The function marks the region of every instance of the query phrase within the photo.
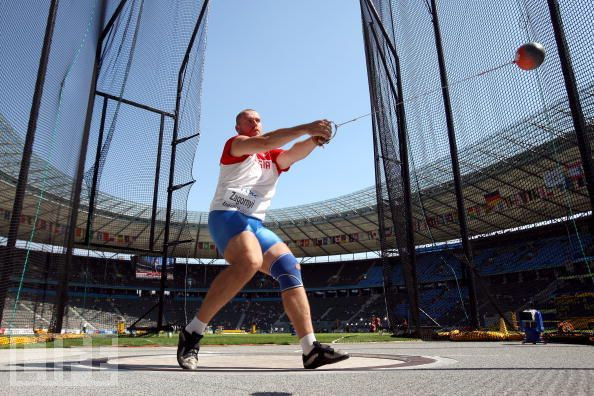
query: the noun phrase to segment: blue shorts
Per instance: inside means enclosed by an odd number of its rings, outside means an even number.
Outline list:
[[[248,216],[238,211],[214,210],[209,213],[208,222],[208,228],[211,235],[219,252],[224,255],[225,250],[230,240],[235,236],[244,231],[250,231],[255,235],[261,246],[262,253],[264,253],[272,246],[277,243],[282,241],[275,233],[264,227],[261,220],[253,217]]]

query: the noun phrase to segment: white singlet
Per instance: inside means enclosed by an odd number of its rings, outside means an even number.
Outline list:
[[[213,200],[210,207],[210,211],[218,210],[233,211],[237,210],[246,215],[254,217],[264,221],[265,213],[269,206],[274,195],[279,175],[289,169],[281,169],[276,161],[278,155],[282,153],[283,149],[275,149],[265,152],[237,157],[231,156],[231,145],[237,135],[226,142],[220,161],[220,172],[217,186]]]

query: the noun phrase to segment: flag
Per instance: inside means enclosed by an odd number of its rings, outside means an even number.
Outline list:
[[[578,187],[585,187],[585,181],[583,169],[581,162],[578,161],[570,164],[566,165],[567,171],[568,177],[569,175],[570,180],[576,183]]]
[[[487,211],[490,211],[496,208],[496,207],[502,199],[502,198],[498,190],[495,191],[484,195],[484,197],[487,207]]]
[[[522,205],[523,203],[522,197],[521,193],[516,193],[511,196],[512,206],[513,207],[517,207]]]
[[[480,206],[478,205],[474,205],[476,206],[469,207],[467,210],[468,216],[471,218],[478,218],[476,217],[480,216]]]
[[[454,218],[455,214],[454,212],[448,212],[450,213],[446,213],[445,216],[446,223],[452,223],[454,222]]]
[[[485,202],[486,202],[488,206],[493,206],[497,204],[501,198],[501,196],[498,190],[495,191],[484,195]]]
[[[565,183],[564,184],[565,178],[562,169],[557,168],[547,172],[543,174],[543,179],[545,186],[549,189],[553,189],[557,187],[563,187]]]
[[[580,161],[569,164],[566,165],[567,171],[568,174],[570,178],[575,179],[583,178],[584,174],[581,162],[578,162]]]

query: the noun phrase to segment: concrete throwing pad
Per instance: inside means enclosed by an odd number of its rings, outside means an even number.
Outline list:
[[[176,364],[176,347],[125,347],[121,346],[97,347],[0,349],[0,394],[36,395],[47,394],[98,394],[102,395],[159,394],[169,395],[187,393],[238,395],[368,395],[455,395],[460,396],[516,394],[561,395],[594,395],[594,350],[591,346],[555,344],[537,345],[506,342],[428,342],[406,341],[385,343],[360,343],[333,345],[350,353],[352,357],[346,361],[312,370],[304,370],[301,365],[301,353],[296,345],[240,345],[219,346],[205,345],[200,352],[200,368],[196,371],[181,370]]]
[[[196,371],[209,372],[228,372],[244,373],[255,372],[280,372],[311,371],[303,369],[301,354],[289,353],[268,353],[236,354],[209,352],[203,353],[199,355],[200,368]],[[454,360],[436,357],[351,353],[351,357],[344,361],[316,369],[316,371],[348,372],[359,371],[393,370],[417,367],[433,367],[454,363]],[[121,356],[117,358],[100,361],[102,367],[113,369],[126,370],[161,371],[181,370],[177,363],[175,355],[153,354],[144,354],[133,356]]]

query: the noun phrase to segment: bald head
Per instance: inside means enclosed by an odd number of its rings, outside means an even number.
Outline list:
[[[241,118],[249,113],[256,113],[257,115],[257,111],[252,109],[245,109],[243,110],[237,114],[236,119],[236,125],[239,125],[240,123]]]
[[[261,123],[260,116],[255,110],[251,109],[245,109],[239,113],[236,117],[236,124],[235,128],[237,132],[241,135],[252,136],[256,136],[261,134],[262,128]]]

